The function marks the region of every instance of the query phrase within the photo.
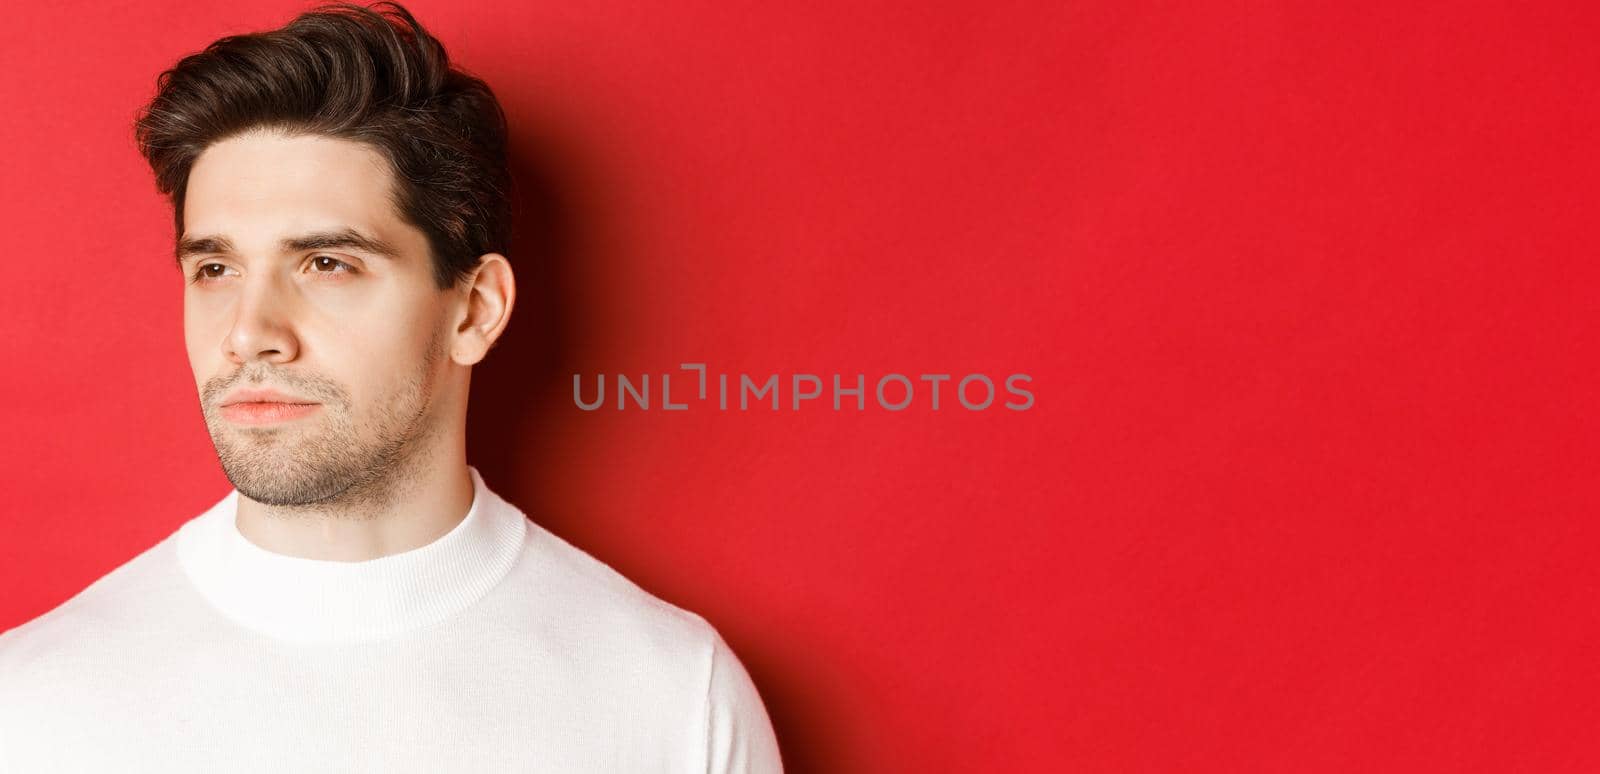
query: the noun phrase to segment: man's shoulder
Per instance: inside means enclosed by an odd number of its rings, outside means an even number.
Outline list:
[[[532,639],[553,668],[539,679],[568,679],[567,695],[584,696],[599,718],[635,717],[641,725],[661,729],[667,738],[689,744],[695,756],[694,770],[782,772],[782,764],[772,723],[747,669],[716,628],[701,615],[660,598],[607,563],[530,522],[531,552],[520,565],[514,595],[503,595],[490,615],[501,616],[507,608],[498,606],[513,597],[533,602],[514,606],[517,617],[537,635]]]
[[[45,612],[19,625],[0,633],[0,678],[17,671],[46,654],[58,654],[88,644],[112,641],[116,633],[134,627],[151,625],[148,608],[171,598],[171,593],[180,588],[183,581],[174,553],[176,530],[154,544],[127,559],[79,591]]]
[[[605,562],[531,520],[528,526],[529,560],[519,565],[518,596],[533,603],[527,609],[532,624],[557,627],[573,636],[574,640],[604,647],[647,648],[660,658],[686,658],[697,661],[708,658],[718,633],[703,616],[659,597]]]

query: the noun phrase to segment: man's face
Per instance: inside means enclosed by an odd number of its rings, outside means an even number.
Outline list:
[[[420,230],[400,220],[389,197],[392,177],[378,152],[360,143],[330,138],[257,132],[234,137],[209,146],[193,164],[186,194],[183,244],[200,248],[183,258],[185,338],[207,426],[227,477],[243,496],[274,506],[323,505],[378,498],[380,489],[427,450],[437,428],[434,395],[443,354],[444,296],[433,283],[427,240]],[[308,405],[280,411],[258,402],[227,406],[243,390],[271,390]],[[306,242],[305,238],[354,232],[375,245]],[[384,245],[395,254],[387,258],[372,248]]]

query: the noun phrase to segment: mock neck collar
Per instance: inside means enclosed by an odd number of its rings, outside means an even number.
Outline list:
[[[378,639],[441,621],[473,604],[503,578],[519,556],[527,528],[525,514],[487,488],[477,468],[469,466],[475,495],[465,518],[444,535],[424,546],[369,560],[351,562],[302,558],[271,552],[248,540],[238,529],[236,520],[239,492],[235,488],[204,513],[180,527],[177,542],[178,559],[192,583],[221,613],[243,626],[279,639],[301,642],[357,641]]]

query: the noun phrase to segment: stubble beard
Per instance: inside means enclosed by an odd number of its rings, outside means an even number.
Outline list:
[[[262,504],[281,515],[332,513],[355,519],[373,513],[404,497],[433,456],[436,427],[430,408],[433,386],[433,369],[440,355],[435,336],[418,368],[377,404],[370,418],[358,421],[348,392],[332,381],[265,379],[256,371],[248,374],[253,382],[280,384],[322,404],[320,409],[301,423],[256,427],[236,426],[220,416],[213,396],[223,394],[242,379],[208,386],[203,404],[206,423],[225,475],[241,495]]]

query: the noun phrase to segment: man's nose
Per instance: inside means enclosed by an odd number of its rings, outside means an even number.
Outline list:
[[[296,357],[298,344],[290,322],[293,303],[292,288],[281,287],[277,279],[268,275],[258,275],[245,281],[236,302],[231,328],[224,342],[225,355],[240,365],[258,359],[273,362],[286,362]]]

